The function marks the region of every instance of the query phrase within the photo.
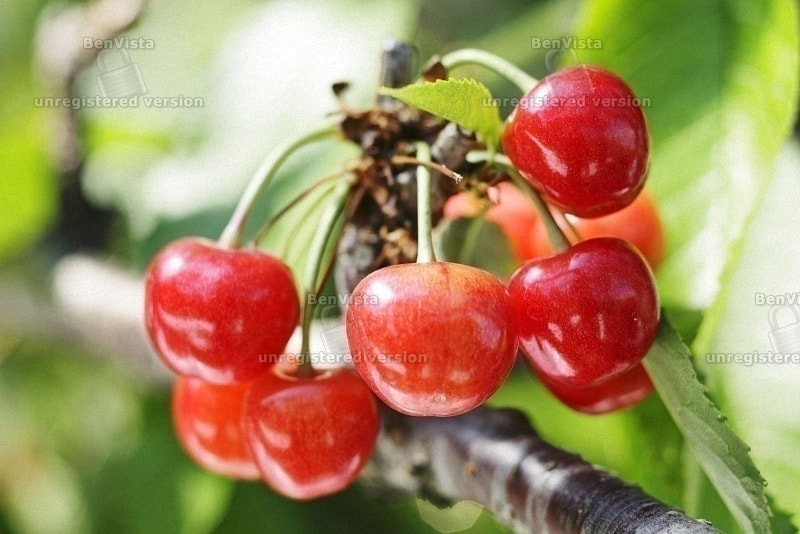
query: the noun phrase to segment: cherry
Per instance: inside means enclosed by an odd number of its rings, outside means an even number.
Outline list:
[[[372,454],[380,426],[378,408],[374,397],[360,378],[351,370],[342,368],[316,372],[310,376],[299,376],[297,367],[279,363],[263,376],[252,383],[247,398],[244,419],[245,433],[264,481],[281,494],[291,498],[303,500],[316,498],[342,490],[356,478]]]
[[[631,90],[620,78],[608,71],[594,66],[578,65],[551,74],[543,79],[523,98],[508,118],[502,140],[504,151],[523,176],[552,204],[579,217],[596,217],[616,211],[632,202],[643,187],[648,167],[649,137],[643,113]]]
[[[589,414],[599,414],[613,412],[633,405],[641,401],[649,395],[653,389],[652,381],[640,362],[627,371],[601,382],[582,387],[574,387],[548,381],[544,377],[542,380],[546,387],[561,401],[574,410]]]
[[[250,380],[265,372],[282,352],[299,319],[299,300],[290,269],[278,259],[256,250],[228,249],[202,239],[186,238],[170,243],[156,256],[147,270],[145,288],[145,310],[147,330],[157,351],[165,363],[178,373],[197,377],[213,383],[226,384]]]
[[[405,414],[425,416],[450,416],[468,411],[476,407],[498,389],[509,373],[514,363],[518,342],[512,326],[507,294],[503,283],[488,272],[466,265],[442,262],[391,265],[372,273],[362,280],[352,293],[346,313],[346,333],[355,367],[372,391],[392,408]]]
[[[629,244],[616,238],[596,238],[576,244],[563,252],[546,258],[526,262],[511,277],[508,288],[513,313],[522,349],[539,376],[549,382],[574,387],[585,387],[621,374],[640,362],[654,341],[660,316],[659,301],[652,273],[638,251]]]
[[[665,255],[665,236],[663,226],[655,202],[645,189],[632,203],[619,211],[602,217],[587,219],[567,216],[572,226],[581,238],[586,239],[597,237],[617,237],[629,242],[640,251],[654,271],[658,269]],[[532,235],[529,239],[530,258],[546,257],[553,253],[545,225],[539,220],[533,226]],[[563,218],[555,218],[563,231],[570,235],[571,231]]]
[[[494,203],[485,213],[483,217],[499,226],[509,241],[512,251],[517,259],[521,261],[532,257],[533,249],[530,235],[539,220],[536,210],[532,202],[515,186],[509,182],[499,182],[490,191],[490,198]],[[481,202],[477,197],[467,191],[452,196],[445,202],[443,210],[445,218],[452,220],[462,217],[475,217],[481,214]]]
[[[226,386],[215,385],[193,377],[179,376],[174,384],[172,407],[175,430],[179,441],[190,456],[202,467],[217,474],[233,478],[248,480],[259,478],[259,472],[249,448],[243,437],[241,424],[245,398],[249,384],[245,383]]]

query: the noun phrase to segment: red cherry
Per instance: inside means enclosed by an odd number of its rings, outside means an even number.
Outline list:
[[[355,367],[369,387],[392,408],[405,414],[427,416],[450,416],[468,411],[476,407],[498,389],[509,373],[514,363],[518,342],[512,326],[505,285],[490,273],[470,266],[452,263],[433,262],[422,264],[404,264],[387,267],[371,273],[358,284],[349,300],[346,316],[346,332]]]
[[[643,113],[631,90],[620,78],[606,70],[594,66],[580,65],[556,72],[542,79],[520,102],[508,118],[502,141],[505,153],[526,179],[545,196],[546,200],[567,212],[582,217],[596,217],[617,211],[634,200],[644,184],[648,167],[649,137]]]
[[[496,197],[492,199],[494,203],[485,213],[485,218],[499,226],[508,240],[514,255],[521,261],[531,257],[532,251],[532,244],[530,235],[539,221],[535,206],[516,186],[509,182],[501,182],[493,187]],[[461,217],[477,217],[481,211],[480,201],[469,192],[463,192],[449,198],[444,205],[444,216],[451,220]]]
[[[658,269],[665,255],[665,236],[663,226],[655,202],[645,189],[631,204],[617,212],[597,218],[585,219],[569,216],[570,223],[583,240],[598,237],[616,237],[629,242],[640,251],[654,271]],[[529,240],[530,258],[546,257],[553,254],[545,225],[539,220],[534,226]],[[557,223],[568,236],[572,233],[563,219],[557,216]]]
[[[201,466],[210,471],[228,477],[247,480],[259,478],[259,472],[249,448],[244,439],[242,432],[242,418],[245,396],[249,384],[245,383],[226,386],[215,385],[196,378],[179,376],[174,386],[172,406],[175,431],[180,442],[189,455]]]
[[[633,405],[645,399],[653,391],[653,384],[643,366],[640,362],[632,368],[618,375],[612,377],[602,382],[579,388],[542,380],[546,387],[560,400],[568,406],[577,411],[589,414],[599,414],[613,412]]]
[[[355,480],[369,459],[375,446],[380,425],[377,404],[371,392],[357,375],[349,369],[326,370],[309,377],[297,376],[297,368],[278,363],[273,369],[252,383],[247,399],[244,422],[246,436],[264,481],[281,494],[291,498],[305,500],[338,492]]]
[[[573,387],[584,387],[610,378],[624,372],[640,362],[654,341],[660,316],[659,301],[652,274],[639,252],[626,242],[615,238],[596,238],[579,243],[559,254],[542,259],[528,261],[513,274],[508,289],[521,347],[538,374],[547,381]]]
[[[145,304],[146,326],[154,346],[165,363],[178,373],[197,377],[213,383],[226,384],[251,380],[265,372],[282,352],[299,319],[299,300],[290,269],[278,259],[260,251],[227,249],[202,239],[186,238],[169,244],[155,257],[146,274]]]

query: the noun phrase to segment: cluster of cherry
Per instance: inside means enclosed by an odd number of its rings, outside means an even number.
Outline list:
[[[664,239],[651,201],[641,193],[647,173],[649,140],[643,113],[632,101],[632,92],[617,76],[597,67],[578,66],[548,75],[526,95],[508,119],[502,141],[504,151],[514,168],[550,205],[575,218],[561,217],[562,229],[573,237],[611,234],[623,237],[595,237],[572,244],[565,240],[553,252],[542,244],[546,225],[520,190],[504,182],[492,189],[500,201],[485,214],[502,227],[523,263],[506,284],[490,273],[472,266],[432,260],[386,267],[371,273],[356,286],[346,310],[345,325],[354,368],[315,369],[309,360],[291,361],[280,358],[300,319],[300,301],[292,273],[281,260],[253,248],[232,248],[193,237],[170,243],[154,259],[147,271],[145,304],[146,326],[158,354],[179,375],[174,390],[174,419],[179,439],[192,457],[209,470],[235,478],[262,479],[279,492],[295,499],[309,499],[341,490],[357,477],[372,454],[381,424],[376,396],[395,411],[418,416],[452,416],[471,410],[485,401],[507,379],[520,348],[543,383],[569,406],[591,413],[607,412],[642,400],[653,388],[640,362],[656,338],[660,309],[652,272],[637,247],[645,251],[652,265],[660,260]],[[451,198],[445,213],[451,217],[476,214],[477,201],[463,193]]]

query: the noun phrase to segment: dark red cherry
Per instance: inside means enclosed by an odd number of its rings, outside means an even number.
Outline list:
[[[541,377],[546,381],[573,387],[583,387],[594,384],[625,372],[640,362],[654,341],[660,316],[659,300],[651,271],[638,251],[626,242],[615,238],[596,238],[579,243],[560,253],[546,258],[528,261],[515,272],[509,282],[508,291],[522,350]]]
[[[560,400],[568,406],[577,411],[589,414],[599,414],[608,413],[632,406],[643,400],[653,391],[653,384],[643,366],[640,362],[632,368],[622,373],[599,383],[581,387],[567,386],[542,379],[546,387]]]
[[[565,211],[584,218],[602,216],[618,210],[632,202],[643,187],[648,169],[649,137],[644,115],[638,100],[627,85],[616,75],[599,67],[579,65],[553,73],[541,80],[519,103],[507,120],[502,141],[504,151],[523,176],[553,204]]]

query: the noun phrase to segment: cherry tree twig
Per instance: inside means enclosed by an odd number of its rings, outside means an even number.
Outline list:
[[[517,532],[554,533],[715,533],[719,531],[706,521],[692,519],[679,510],[659,502],[641,490],[563,450],[556,448],[540,438],[522,413],[516,410],[481,407],[466,414],[450,418],[412,418],[387,411],[384,415],[384,431],[372,463],[362,478],[365,483],[380,487],[390,487],[429,496],[439,501],[473,500],[492,511],[497,519]]]

